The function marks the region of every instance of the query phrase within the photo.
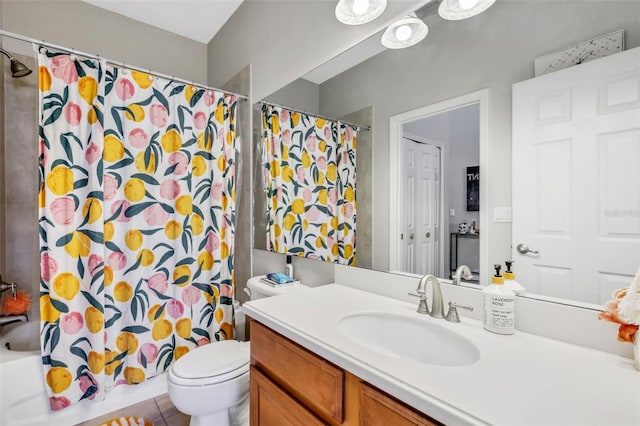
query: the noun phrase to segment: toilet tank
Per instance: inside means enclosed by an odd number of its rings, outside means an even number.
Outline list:
[[[274,287],[261,281],[265,276],[259,276],[250,278],[247,282],[247,287],[250,293],[250,299],[255,300],[267,297],[275,296],[286,293],[302,291],[307,291],[309,287],[300,283],[278,286],[280,287]]]

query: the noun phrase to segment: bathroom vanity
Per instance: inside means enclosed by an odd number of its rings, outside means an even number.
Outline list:
[[[330,284],[303,292],[249,302],[244,305],[251,320],[251,408],[252,424],[317,424],[348,425],[403,424],[590,425],[640,425],[640,377],[633,367],[631,359],[521,332],[511,336],[494,335],[483,330],[480,322],[462,317],[462,323],[451,323],[416,313],[416,305],[336,284]]]

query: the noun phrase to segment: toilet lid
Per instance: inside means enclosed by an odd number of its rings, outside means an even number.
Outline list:
[[[188,379],[194,379],[210,377],[222,375],[229,373],[235,370],[243,369],[248,370],[248,366],[250,359],[250,347],[248,343],[239,342],[235,340],[226,340],[228,341],[214,342],[197,348],[182,356],[172,367],[172,372],[176,377]]]

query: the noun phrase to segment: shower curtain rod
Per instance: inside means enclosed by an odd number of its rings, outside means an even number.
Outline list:
[[[248,96],[221,89],[216,88],[196,83],[197,82],[177,78],[173,76],[134,66],[121,61],[117,61],[103,57],[99,55],[83,52],[70,48],[49,43],[43,40],[39,40],[18,34],[5,31],[0,29],[0,36],[8,37],[14,39],[32,43],[45,47],[63,51],[69,53],[84,57],[91,59],[103,60],[110,64],[125,68],[150,74],[162,78],[199,87],[203,89],[218,91],[230,95],[236,96],[241,99],[247,100]]]
[[[352,126],[357,127],[362,130],[370,131],[371,127],[369,126],[365,126],[329,117],[301,110],[296,109],[286,106],[280,105],[266,100],[262,100],[258,103],[270,105],[276,107],[282,108],[301,113],[313,116],[331,121],[334,121],[346,124]]]

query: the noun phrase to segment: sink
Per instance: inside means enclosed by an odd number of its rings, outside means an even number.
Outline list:
[[[450,329],[433,323],[428,318],[422,319],[395,314],[370,312],[347,315],[338,320],[337,327],[340,333],[351,341],[372,351],[385,355],[413,361],[420,363],[443,366],[462,366],[474,363],[481,357],[478,349],[470,340]]]

